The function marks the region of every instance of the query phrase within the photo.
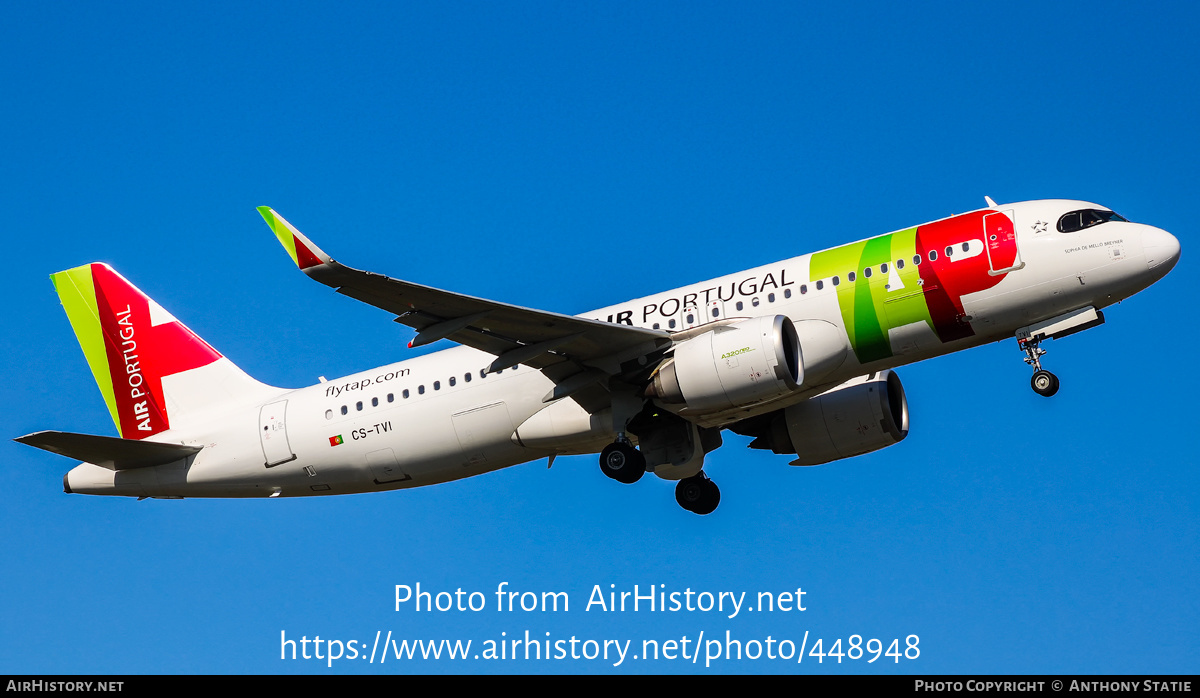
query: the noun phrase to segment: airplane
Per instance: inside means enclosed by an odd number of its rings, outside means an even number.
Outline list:
[[[403,489],[452,481],[543,458],[599,452],[600,471],[619,483],[633,484],[648,471],[675,484],[676,501],[700,516],[716,510],[721,492],[704,470],[705,455],[722,445],[722,429],[753,438],[748,447],[793,456],[790,465],[813,466],[873,452],[904,440],[909,430],[909,408],[895,367],[1012,337],[1032,370],[1032,390],[1048,398],[1059,390],[1059,379],[1042,367],[1042,343],[1103,324],[1103,309],[1161,280],[1180,259],[1180,242],[1165,230],[1127,220],[1108,208],[1079,200],[1042,200],[999,205],[985,196],[988,207],[573,316],[536,310],[437,289],[341,265],[268,206],[257,209],[301,272],[338,292],[381,309],[416,331],[410,348],[448,339],[459,346],[296,390],[268,386],[250,377],[106,264],[93,262],[51,276],[120,437],[46,430],[18,438],[20,442],[82,461],[63,476],[64,492],[144,498],[317,496]]]

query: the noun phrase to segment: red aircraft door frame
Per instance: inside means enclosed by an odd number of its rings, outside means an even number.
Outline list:
[[[983,217],[983,230],[985,245],[989,260],[989,275],[998,276],[1023,268],[1025,263],[1021,260],[1016,237],[1014,212],[1010,210],[1002,212],[990,212]]]

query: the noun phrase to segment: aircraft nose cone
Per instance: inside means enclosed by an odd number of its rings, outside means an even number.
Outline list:
[[[1155,228],[1151,228],[1143,233],[1143,245],[1148,268],[1164,274],[1170,271],[1179,259],[1181,252],[1181,245],[1177,238],[1163,230]]]

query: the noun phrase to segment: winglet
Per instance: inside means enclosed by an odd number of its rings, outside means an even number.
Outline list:
[[[332,258],[314,244],[305,236],[281,216],[268,206],[261,206],[256,209],[273,231],[293,261],[301,271],[332,262]]]

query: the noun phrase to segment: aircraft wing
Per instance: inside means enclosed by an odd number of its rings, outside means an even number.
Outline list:
[[[546,372],[562,386],[569,380],[578,383],[589,376],[593,378],[578,387],[589,385],[603,375],[618,375],[620,364],[671,345],[672,340],[666,332],[525,308],[442,290],[348,267],[335,261],[272,209],[263,205],[258,210],[298,266],[306,275],[348,296],[395,314],[395,321],[418,330],[409,347],[417,347],[444,338],[497,356],[487,370],[496,371],[521,363],[538,369],[556,368]],[[573,385],[547,396],[547,400],[578,390]]]

